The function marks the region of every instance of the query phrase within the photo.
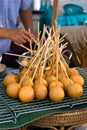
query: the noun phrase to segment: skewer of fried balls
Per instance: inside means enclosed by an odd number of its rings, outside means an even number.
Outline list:
[[[64,50],[65,45],[61,47],[61,45],[59,48],[60,41],[58,33],[57,34],[58,30],[54,30],[54,33],[51,34],[52,27],[49,31],[48,31],[45,26],[45,32],[43,32],[44,35],[48,35],[48,37],[44,42],[44,44],[41,43],[41,42],[45,36],[43,36],[43,38],[42,39],[38,38],[40,40],[36,43],[38,46],[36,53],[31,58],[28,62],[27,67],[21,69],[19,73],[17,74],[10,74],[6,75],[3,81],[4,87],[5,85],[7,95],[12,98],[16,99],[18,98],[23,102],[30,102],[34,100],[34,99],[41,100],[45,100],[48,96],[50,100],[55,102],[59,102],[63,100],[65,96],[65,92],[70,98],[79,98],[82,96],[83,92],[84,80],[82,76],[80,74],[78,70],[75,69],[77,68],[69,68],[62,54],[63,48]],[[48,67],[47,65],[48,63]]]

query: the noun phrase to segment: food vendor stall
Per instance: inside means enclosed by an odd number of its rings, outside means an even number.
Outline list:
[[[83,90],[83,94],[78,99],[74,98],[70,98],[69,96],[65,95],[64,99],[62,101],[58,102],[54,102],[49,99],[48,96],[47,96],[45,100],[39,100],[35,99],[30,102],[23,102],[18,99],[14,99],[7,95],[5,85],[2,80],[0,83],[0,129],[10,129],[21,128],[21,130],[26,130],[28,125],[32,125],[44,127],[50,127],[56,130],[57,128],[55,127],[60,127],[60,130],[64,130],[65,127],[68,126],[72,128],[79,125],[87,123],[87,98],[86,100],[87,94],[87,87],[86,89],[87,83],[87,73],[85,69],[78,67],[76,67],[76,70],[78,70],[79,74],[83,77],[84,81]],[[48,49],[46,47],[48,47],[47,43],[45,47],[45,44],[42,47],[38,52],[38,55],[36,53],[36,57],[34,60],[32,64],[37,63],[36,60],[38,60],[38,56],[40,53],[40,58],[43,57],[43,58],[45,59],[41,61],[47,60],[45,58],[46,58],[43,52],[46,54]],[[58,14],[57,10],[58,8],[58,0],[55,0],[54,3],[55,11],[53,11],[53,20],[52,22],[54,26],[55,22],[55,21]],[[20,69],[8,68],[7,69],[6,74],[11,73],[19,74]],[[52,41],[51,45],[50,44],[48,45],[51,46],[50,51],[52,55],[53,54],[51,49],[52,49],[53,41]],[[64,63],[64,65],[66,64],[64,61],[63,57],[60,54],[60,59],[61,57]],[[47,33],[49,34],[47,35],[51,37],[51,34]],[[56,45],[54,46],[55,48],[56,46]],[[54,57],[53,61],[55,59]],[[62,61],[60,62],[61,64],[62,62]],[[53,35],[53,30],[52,33]],[[44,56],[44,57],[42,55],[43,54]],[[30,69],[29,67],[28,70]],[[55,37],[54,38],[55,40]],[[36,69],[35,70],[36,72]]]

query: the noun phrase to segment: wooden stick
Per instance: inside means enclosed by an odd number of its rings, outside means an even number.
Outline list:
[[[31,32],[30,35],[31,40],[33,40],[36,44],[37,42],[33,36],[32,37]],[[30,32],[30,27],[28,30]]]
[[[69,33],[65,33],[59,40],[61,42],[68,34]]]
[[[32,79],[32,83],[33,81],[35,76],[40,64],[43,56],[43,53],[42,53],[37,64],[37,66],[33,74]]]
[[[59,0],[54,0],[53,4],[53,8],[52,21],[52,26],[56,27],[55,26],[55,24],[57,20],[58,14],[58,10]]]
[[[26,47],[22,44],[21,44],[14,42],[14,44],[15,44],[26,49],[27,51],[32,52],[32,50],[27,47]]]
[[[57,55],[56,60],[56,69],[57,71],[56,72],[56,76],[58,82],[58,68],[60,58],[59,51],[59,47],[57,47],[56,52],[56,57]],[[58,83],[57,81],[57,86],[58,84]]]
[[[37,52],[37,54],[30,60],[32,61],[26,72],[22,78],[20,82],[20,84],[21,84],[26,75],[29,71],[32,66],[35,65],[35,61],[38,59],[39,61],[38,57],[40,57],[40,52],[44,52],[42,51],[44,47],[45,46],[46,46],[44,43],[43,45]],[[42,58],[42,57],[41,56],[41,58]],[[34,68],[34,67],[33,66],[33,68]]]
[[[12,53],[4,53],[7,55],[15,56],[25,58],[31,58],[31,57],[23,55],[16,54]]]
[[[40,78],[42,78],[45,66],[46,66],[46,60],[48,49],[50,43],[49,41],[45,49],[44,55],[44,59],[43,63],[42,70]]]
[[[73,81],[69,78],[68,73],[67,73],[65,68],[66,68],[62,61],[60,59],[60,63],[66,76],[69,80],[72,85]]]

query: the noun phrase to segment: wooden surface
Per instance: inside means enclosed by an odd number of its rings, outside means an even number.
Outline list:
[[[58,10],[59,0],[54,0],[53,5],[53,9],[52,20],[52,24],[54,27],[57,20],[58,14]]]

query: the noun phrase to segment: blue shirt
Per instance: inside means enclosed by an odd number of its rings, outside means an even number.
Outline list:
[[[9,28],[16,28],[17,23],[17,19],[19,15],[19,10],[22,9],[20,10],[25,10],[29,8],[31,4],[32,0],[0,0],[0,27]],[[11,43],[11,40],[9,39],[0,39],[0,54],[4,53],[8,51]]]

